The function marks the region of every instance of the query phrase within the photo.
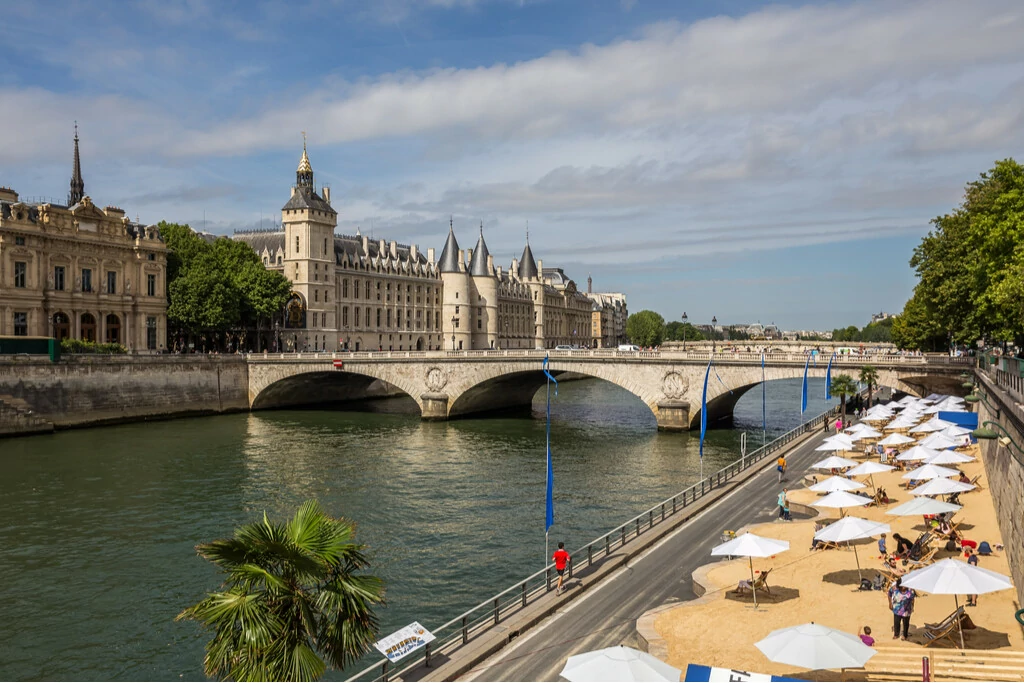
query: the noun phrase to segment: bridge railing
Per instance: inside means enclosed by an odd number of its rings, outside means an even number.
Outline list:
[[[681,513],[685,512],[700,500],[808,432],[812,431],[838,412],[838,408],[834,408],[802,424],[656,505],[575,550],[572,554],[573,562],[568,565],[567,574],[570,579],[575,573],[597,566],[616,551]],[[552,563],[544,568],[507,588],[433,630],[436,640],[403,661],[393,671],[385,658],[347,679],[381,681],[399,676],[422,663],[429,667],[431,655],[452,653],[537,601],[552,590],[558,581]]]
[[[652,359],[708,362],[712,357],[719,363],[761,364],[762,354],[752,352],[699,350],[695,351],[622,351],[614,349],[549,350],[536,349],[492,350],[384,351],[355,351],[271,353],[267,352],[248,354],[249,360],[286,361],[306,360],[311,361],[340,360],[447,360],[464,359],[468,360],[513,358],[582,360],[591,359],[645,360]],[[942,366],[971,366],[975,361],[969,357],[962,357],[891,354],[872,354],[868,355],[839,355],[833,359],[833,367],[860,366],[866,364],[885,366],[937,365]],[[766,365],[788,365],[806,363],[807,355],[799,351],[764,354]],[[828,363],[828,356],[819,356],[815,366],[822,366]]]

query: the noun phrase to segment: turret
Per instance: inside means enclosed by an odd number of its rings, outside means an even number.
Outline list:
[[[474,290],[473,307],[474,318],[472,332],[472,349],[488,349],[496,347],[498,336],[497,320],[498,316],[498,281],[494,273],[493,258],[489,253],[483,235],[483,227],[481,222],[479,239],[473,253],[470,269]]]
[[[453,231],[453,220],[450,220],[450,230],[438,263],[438,269],[441,275],[443,294],[441,328],[443,340],[442,348],[450,350],[467,350],[472,348],[473,315],[471,291],[472,287],[471,278],[466,269],[462,253]]]

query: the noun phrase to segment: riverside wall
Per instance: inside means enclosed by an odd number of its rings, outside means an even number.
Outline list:
[[[1024,604],[1024,513],[1024,456],[1013,443],[1005,447],[998,439],[985,440],[979,439],[988,481],[979,482],[989,489],[994,502],[1001,534],[1004,540],[1005,551],[1020,604]],[[981,383],[990,405],[979,401],[979,422],[988,421],[997,422],[1004,427],[1016,443],[1024,445],[1024,411],[1009,394],[983,374]]]
[[[0,356],[0,401],[16,404],[38,420],[45,420],[57,428],[63,428],[185,416],[248,411],[248,366],[243,356],[102,356],[78,355],[65,357],[57,363],[35,356]],[[30,430],[12,429],[8,433],[30,433]]]

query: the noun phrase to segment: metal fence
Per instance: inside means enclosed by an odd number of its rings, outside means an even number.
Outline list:
[[[698,482],[577,549],[572,555],[574,559],[568,566],[567,574],[570,579],[573,573],[596,565],[624,546],[692,506],[698,501],[806,433],[813,430],[839,411],[834,408],[789,431]],[[392,670],[384,658],[347,680],[384,681],[404,673],[423,662],[429,666],[431,654],[454,651],[525,608],[551,591],[556,583],[554,564],[549,565],[454,618],[433,631],[436,639]]]

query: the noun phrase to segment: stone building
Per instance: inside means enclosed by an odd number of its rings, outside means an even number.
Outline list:
[[[155,226],[144,226],[130,220],[122,209],[110,206],[100,210],[86,194],[81,171],[78,136],[76,127],[72,178],[66,204],[20,200],[17,191],[0,187],[0,335],[69,337],[91,341],[121,343],[133,352],[162,351],[166,337],[166,248]]]
[[[527,242],[520,260],[513,260],[507,270],[495,265],[484,239],[482,225],[475,249],[464,251],[459,247],[451,221],[448,237],[437,262],[432,247],[424,253],[416,246],[382,240],[372,241],[357,231],[355,236],[334,235],[338,215],[331,204],[328,186],[317,193],[305,143],[290,198],[282,210],[282,226],[280,230],[235,232],[234,238],[248,243],[268,267],[283,273],[293,284],[293,293],[275,333],[273,350],[460,350],[549,348],[561,344],[596,347],[600,341],[592,335],[592,315],[596,304],[603,309],[610,301],[589,299],[560,268],[543,268]],[[626,312],[623,295],[603,295],[620,297],[621,303],[611,303],[612,329],[625,329],[617,311]]]
[[[627,343],[626,330],[626,324],[628,313],[625,294],[619,293],[594,293],[590,291],[590,278],[588,278],[588,297],[593,301],[592,320],[592,335],[598,348],[616,348],[619,344]]]

